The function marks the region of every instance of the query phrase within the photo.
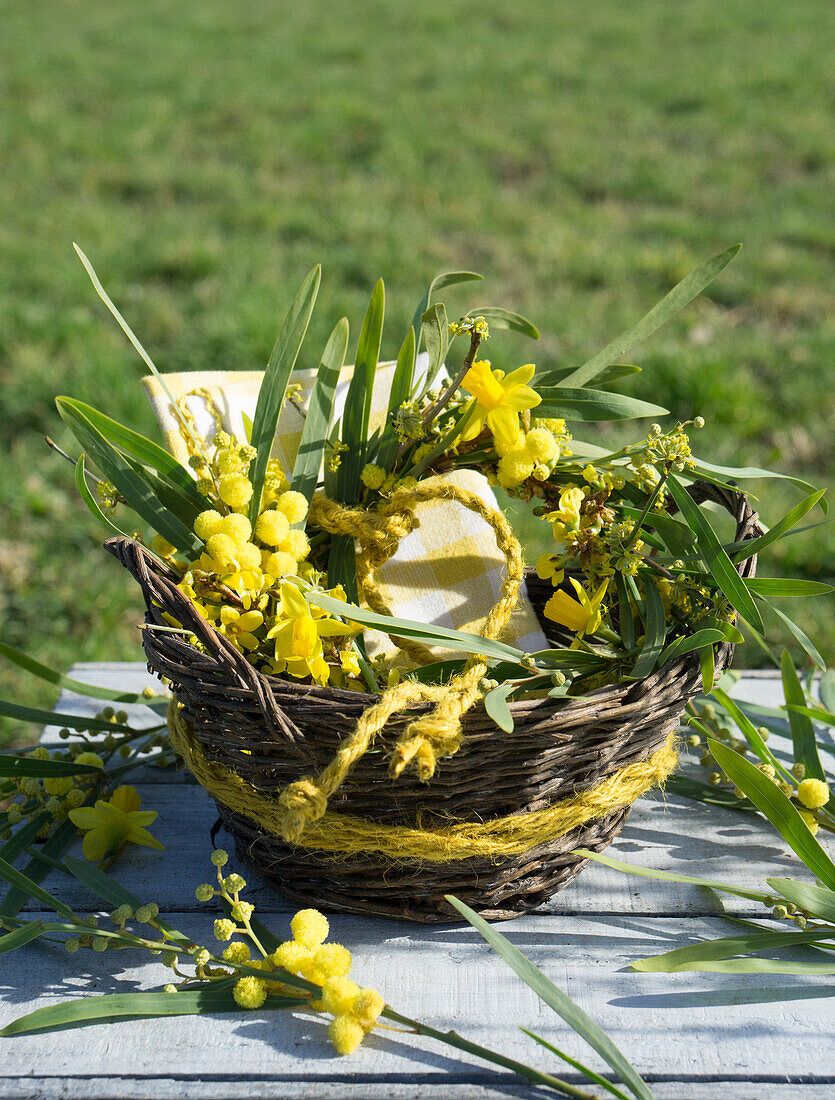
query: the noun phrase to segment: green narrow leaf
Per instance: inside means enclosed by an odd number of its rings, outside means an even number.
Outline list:
[[[745,582],[750,592],[763,597],[777,597],[792,598],[816,595],[827,595],[835,591],[832,585],[822,582],[804,579],[792,578],[752,578]]]
[[[334,328],[328,340],[321,359],[315,383],[312,390],[308,410],[292,477],[292,488],[305,496],[309,503],[312,499],[318,482],[327,440],[331,432],[336,389],[344,362],[349,336],[349,323],[343,316]]]
[[[811,659],[821,670],[825,670],[826,666],[824,659],[814,644],[802,628],[768,600],[764,601],[769,608],[785,625]]]
[[[671,474],[667,481],[667,487],[683,517],[695,535],[701,555],[714,580],[734,608],[759,631],[763,630],[762,620],[752,597],[723,548],[721,543],[706,517],[687,491]]]
[[[798,521],[804,516],[824,497],[826,490],[822,489],[808,496],[788,512],[763,535],[745,541],[744,550],[734,555],[734,561],[738,562],[752,555],[760,552],[794,528]]]
[[[17,858],[36,837],[42,826],[51,820],[51,816],[47,811],[34,814],[24,825],[21,825],[14,833],[0,848],[0,857],[13,864]]]
[[[244,1012],[234,999],[232,991],[208,989],[173,993],[122,993],[83,997],[38,1009],[13,1021],[0,1031],[0,1035],[9,1036],[74,1027],[95,1022],[106,1024],[129,1019]],[[286,1009],[308,1003],[310,999],[269,995],[261,1010]]]
[[[631,965],[633,969],[642,972],[674,972],[695,969],[694,964],[729,959],[738,955],[752,954],[762,951],[815,943],[821,939],[821,930],[802,932],[779,932],[767,931],[706,941],[658,955],[633,961]]]
[[[711,739],[708,743],[711,751],[718,764],[728,776],[762,812],[814,875],[830,889],[835,889],[835,864],[811,832],[788,797],[769,779],[750,762],[726,746]]]
[[[644,585],[646,613],[645,639],[638,658],[632,670],[631,676],[639,680],[648,675],[655,668],[665,640],[666,622],[662,597],[652,578],[647,578]]]
[[[650,336],[668,320],[679,312],[705,289],[708,285],[740,251],[741,245],[735,245],[697,268],[680,282],[636,324],[612,341],[589,360],[566,377],[562,383],[574,386],[583,386],[597,377],[601,371],[642,341]]]
[[[195,480],[188,469],[177,462],[174,457],[154,442],[89,405],[76,399],[64,398],[65,402],[83,416],[122,453],[143,465],[151,468],[191,500],[196,513],[209,507],[209,501],[197,491]]]
[[[771,764],[777,772],[782,774],[788,782],[794,783],[794,776],[780,763],[766,744],[758,730],[730,696],[721,687],[715,687],[711,695],[728,714],[737,726],[752,748],[762,760]]]
[[[538,390],[542,400],[533,413],[537,417],[560,418],[571,421],[612,421],[666,415],[668,411],[660,406],[625,395],[601,390],[567,388],[557,387]]]
[[[835,669],[824,673],[819,682],[819,693],[820,699],[826,709],[831,714],[835,714]]]
[[[249,510],[249,517],[254,527],[259,513],[264,481],[288,382],[304,338],[316,300],[321,279],[321,265],[316,265],[304,279],[284,319],[265,370],[252,423],[251,443],[258,453],[248,472],[254,488]]]
[[[45,932],[42,921],[33,921],[5,935],[0,935],[0,954],[6,953],[26,945],[36,939]]]
[[[85,454],[81,453],[75,467],[75,482],[78,492],[91,514],[111,531],[123,537],[129,537],[125,532],[121,530],[103,510],[90,489],[86,481]]]
[[[822,976],[835,974],[835,963],[829,964],[808,963],[754,958],[740,958],[713,962],[697,963],[677,967],[679,971],[693,970],[702,972],[736,974],[772,974]]]
[[[635,623],[634,615],[626,586],[624,582],[622,573],[616,572],[615,576],[619,607],[618,617],[621,637],[626,650],[630,652],[634,649],[636,640]]]
[[[140,900],[124,887],[112,876],[97,866],[86,861],[67,856],[64,863],[69,873],[94,893],[114,907],[128,905],[135,911],[141,904]],[[192,941],[163,920],[158,919],[158,923],[172,942],[187,943]]]
[[[801,706],[793,704],[788,704],[785,709],[791,711],[807,716],[815,721],[831,727],[835,727],[835,715],[816,707]]]
[[[731,884],[647,868],[625,862],[584,849],[576,849],[572,853],[619,871],[647,878],[705,887],[757,902],[764,902],[766,894],[742,889]]]
[[[52,896],[38,884],[37,880],[18,870],[4,859],[0,858],[0,877],[4,880],[14,889],[26,892],[26,900],[31,897],[39,901],[50,909],[71,920],[75,920],[75,915],[71,908]],[[12,891],[9,891],[4,898],[0,913],[1,917],[14,917],[19,911],[20,906],[12,913],[6,908]],[[73,832],[75,827],[70,826]]]
[[[385,431],[383,435],[376,461],[379,466],[388,471],[392,469],[399,446],[399,440],[393,425],[393,419],[402,403],[408,400],[412,389],[416,356],[415,330],[410,327],[400,348],[391,385]]]
[[[814,726],[810,718],[794,710],[788,710],[788,716],[794,751],[795,761],[804,764],[806,777],[822,780],[826,778],[818,753]],[[781,658],[781,676],[786,703],[796,706],[806,706],[806,698],[803,688],[799,680],[790,654],[784,649]]]
[[[414,313],[411,324],[416,340],[416,351],[419,344],[421,331],[420,320],[430,305],[434,293],[447,287],[471,281],[481,281],[484,277],[474,272],[449,272],[438,275],[434,278],[421,299]]]
[[[835,924],[835,891],[817,885],[805,883],[792,879],[774,877],[765,879],[769,886],[786,899],[812,915]],[[817,929],[817,934],[827,933],[830,938],[835,935],[835,928],[828,930]]]
[[[342,420],[341,441],[348,449],[343,453],[336,479],[336,499],[345,503],[354,503],[359,499],[361,486],[360,475],[365,464],[372,397],[381,344],[385,310],[385,290],[383,280],[379,279],[373,290],[359,336],[355,365],[348,389]]]
[[[37,661],[25,653],[0,641],[0,654],[18,666],[47,682],[84,696],[126,704],[135,704],[148,705],[148,699],[141,694],[119,691],[91,685],[67,676]]]
[[[471,924],[539,998],[560,1016],[607,1062],[638,1100],[653,1100],[652,1094],[644,1081],[600,1026],[565,994],[552,983],[549,978],[507,939],[463,902],[451,895],[446,895],[446,900]]]
[[[24,869],[24,873],[28,880],[39,883],[49,871],[52,860],[60,858],[79,833],[69,820],[64,820],[40,848],[39,857],[31,859]],[[19,885],[13,885],[4,897],[0,906],[0,918],[15,918],[32,895],[27,889]]]
[[[679,657],[699,649],[704,646],[711,646],[724,640],[723,632],[716,628],[705,628],[697,631],[691,635],[678,637],[664,649],[659,658],[659,665],[665,664],[674,657]]]
[[[29,707],[0,700],[0,714],[19,720],[44,725],[56,725],[60,727],[65,727],[78,731],[93,730],[105,732],[135,732],[129,726],[105,720],[83,716],[63,714]]]
[[[797,477],[756,467],[726,467],[712,464],[700,459],[693,459],[693,466],[689,468],[691,473],[707,481],[723,485],[740,480],[777,478],[788,481],[808,493],[816,492],[815,486],[808,482]],[[825,496],[819,498],[818,505],[825,515],[828,511],[828,505]]]
[[[429,361],[426,374],[426,385],[431,386],[444,363],[449,347],[449,326],[446,311],[443,304],[436,304],[425,312],[421,319],[421,333],[428,352]]]
[[[165,380],[136,336],[104,289],[91,263],[79,246],[73,242],[73,247],[80,259],[97,293],[121,328],[134,348],[158,381],[183,429],[190,438],[198,452],[202,451],[201,442],[194,434],[188,421],[183,415]]]
[[[507,701],[509,696],[517,685],[511,682],[500,685],[487,693],[484,697],[484,704],[486,712],[499,728],[508,733],[512,732],[514,727],[514,720]]]
[[[609,1081],[581,1062],[573,1058],[537,1034],[520,1026],[521,1031],[550,1052],[555,1054],[582,1074],[620,1100],[627,1100],[626,1095]]]
[[[9,777],[45,777],[72,776],[82,774],[101,774],[101,769],[86,765],[82,765],[67,761],[39,760],[30,756],[16,756],[4,753],[0,755],[0,776]]]
[[[469,311],[470,316],[483,316],[491,329],[501,330],[503,329],[516,331],[535,340],[540,339],[540,332],[532,322],[518,313],[500,307],[486,306]]]
[[[162,506],[151,483],[150,476],[139,472],[68,399],[58,396],[55,401],[60,415],[89,456],[93,459],[105,477],[111,481],[128,502],[129,507],[178,549],[185,553],[196,556],[202,544],[182,519]]]
[[[399,636],[415,638],[444,647],[501,659],[519,660],[525,656],[521,650],[488,638],[463,632],[383,615],[334,598],[321,592],[303,587],[308,602],[346,620]]]
[[[642,367],[631,364],[612,364],[603,370],[596,378],[598,385],[607,384],[641,372]],[[558,368],[550,368],[541,372],[537,371],[531,384],[535,389],[541,386],[555,386],[574,371],[574,367],[569,366]],[[605,453],[605,449],[599,448],[601,455]]]
[[[712,645],[699,650],[699,658],[702,681],[703,693],[708,694],[712,689],[716,680],[715,669],[715,655]]]

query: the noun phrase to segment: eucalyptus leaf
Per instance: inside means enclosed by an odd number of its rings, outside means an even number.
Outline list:
[[[788,481],[807,493],[812,493],[816,491],[812,484],[800,478],[756,467],[727,467],[709,463],[701,459],[693,458],[693,465],[689,467],[691,473],[707,481],[722,485],[735,482],[739,480],[775,478]],[[826,497],[822,496],[817,503],[823,513],[827,515],[828,507]]]
[[[788,715],[795,760],[804,765],[806,777],[822,780],[826,778],[817,750],[817,743],[814,725],[808,716],[790,708]],[[784,650],[781,657],[781,676],[786,704],[796,706],[805,706],[807,700],[802,686],[797,675],[791,656],[788,651]]]
[[[285,317],[264,372],[252,424],[251,443],[258,453],[250,467],[249,475],[253,488],[248,517],[254,526],[259,513],[264,482],[287,385],[308,327],[317,296],[321,279],[321,265],[316,265],[309,273],[301,285]]]
[[[651,335],[667,321],[678,313],[691,301],[698,296],[735,256],[742,246],[737,244],[698,267],[680,282],[638,322],[607,345],[589,360],[566,377],[563,383],[581,387],[598,377],[602,371],[639,343]]]
[[[819,595],[828,595],[835,591],[835,587],[827,583],[800,578],[753,578],[745,581],[746,585],[751,592],[757,595],[768,598],[782,597],[789,598]]]
[[[665,415],[669,411],[659,406],[627,395],[601,390],[557,387],[539,388],[538,392],[542,399],[534,413],[535,417],[560,418],[570,421],[613,421]]]
[[[747,796],[768,819],[813,874],[830,889],[835,889],[835,864],[812,833],[789,798],[769,779],[751,763],[742,756],[726,746],[711,739],[708,743],[710,750],[718,764],[731,780],[744,791]]]
[[[349,323],[343,316],[333,329],[325,347],[311,394],[308,410],[293,471],[292,488],[303,495],[310,503],[316,489],[323,460],[327,440],[331,431],[336,390],[346,353],[349,335]]]
[[[682,656],[708,645],[712,645],[725,640],[722,631],[716,628],[707,628],[698,630],[694,634],[677,638],[664,649],[659,658],[659,665],[663,665],[673,658]]]
[[[809,495],[802,501],[788,512],[763,535],[745,540],[744,549],[734,555],[734,561],[738,562],[755,554],[759,554],[765,548],[781,538],[796,526],[797,522],[811,510],[824,496],[827,490],[823,489]]]
[[[715,581],[731,604],[760,632],[763,628],[761,617],[748,589],[740,577],[705,515],[684,487],[671,474],[667,481],[667,487],[684,519],[695,535],[700,552]]]
[[[599,1025],[578,1006],[517,948],[494,927],[489,924],[468,906],[453,896],[447,895],[446,900],[471,924],[539,998],[568,1023],[609,1065],[638,1100],[653,1100],[652,1093],[638,1073]]]

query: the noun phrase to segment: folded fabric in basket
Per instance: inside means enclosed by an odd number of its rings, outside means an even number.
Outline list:
[[[401,541],[397,551],[376,573],[381,595],[393,616],[477,634],[499,596],[505,568],[504,556],[497,547],[492,529],[481,517],[452,501],[432,500],[417,505],[418,528]],[[203,371],[165,375],[165,384],[196,435],[208,441],[221,428],[243,442],[247,437],[247,427],[254,415],[263,372]],[[281,410],[272,456],[279,460],[287,476],[292,475],[316,371],[303,369],[290,376],[296,392]],[[189,455],[182,423],[156,376],[142,379],[169,451],[185,466]],[[523,585],[512,619],[503,640],[530,652],[545,648],[547,644]],[[372,401],[371,431],[384,424],[395,364],[387,363],[378,366]],[[498,503],[484,475],[472,470],[460,470],[439,476],[480,496],[489,506],[498,509]],[[335,416],[341,416],[353,368],[347,365],[341,373],[336,395]],[[394,652],[392,643],[382,634],[367,631],[370,652]],[[417,357],[416,373],[426,375],[429,358],[424,354]]]

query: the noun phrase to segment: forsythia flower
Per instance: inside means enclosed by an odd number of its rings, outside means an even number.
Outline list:
[[[535,365],[529,364],[518,368],[506,376],[502,370],[491,371],[489,360],[482,360],[474,363],[463,378],[462,387],[472,394],[475,402],[475,418],[462,437],[466,441],[478,436],[486,424],[496,439],[511,445],[520,435],[518,412],[533,408],[542,402],[540,396],[527,385],[535,373]]]
[[[150,834],[144,826],[151,824],[158,816],[157,811],[140,811],[140,798],[133,786],[120,786],[108,801],[98,800],[93,807],[82,807],[70,810],[68,815],[73,824],[85,832],[82,848],[85,858],[93,863],[116,855],[129,843],[160,849],[164,849],[164,845]]]
[[[548,601],[544,610],[545,616],[553,621],[565,626],[580,638],[587,633],[593,634],[600,627],[602,620],[602,612],[601,607],[609,582],[608,578],[602,582],[591,597],[586,592],[582,585],[572,577],[571,582],[579,598],[575,599],[562,590],[558,590]]]

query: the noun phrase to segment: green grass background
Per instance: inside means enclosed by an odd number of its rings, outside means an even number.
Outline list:
[[[830,0],[715,0],[560,3],[548,0],[282,2],[32,0],[0,9],[0,154],[0,617],[3,639],[62,669],[75,660],[139,659],[139,592],[99,548],[102,535],[73,493],[70,469],[44,448],[45,431],[68,443],[53,406],[54,394],[67,391],[150,433],[153,421],[137,383],[143,368],[96,298],[70,246],[77,239],[162,370],[262,367],[296,284],[315,261],[324,261],[324,283],[302,360],[313,363],[335,318],[346,312],[355,336],[372,283],[382,273],[389,293],[385,352],[393,356],[423,285],[439,270],[471,268],[487,275],[485,290],[450,292],[450,310],[487,302],[518,308],[543,329],[540,344],[496,340],[492,356],[503,364],[578,362],[638,317],[694,265],[737,240],[746,248],[708,294],[631,357],[645,368],[629,391],[666,405],[679,417],[706,416],[698,451],[713,460],[771,465],[832,486],[833,272],[835,249],[831,60],[835,14]],[[822,527],[783,544],[762,570],[822,578],[832,575],[832,528]],[[831,658],[835,621],[832,600],[806,600],[790,608]],[[46,705],[54,694],[8,666],[0,670],[3,696]],[[798,497],[771,481],[758,486],[764,517],[774,520]],[[737,663],[757,664],[759,652],[745,648]],[[27,735],[7,724],[4,737]]]

